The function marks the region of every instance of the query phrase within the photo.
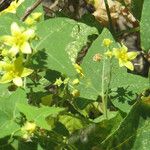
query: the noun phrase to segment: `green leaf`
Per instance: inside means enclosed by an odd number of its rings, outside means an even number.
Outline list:
[[[118,113],[118,114],[109,119],[105,119],[98,123],[94,124],[89,124],[82,129],[77,132],[73,133],[69,139],[69,144],[75,143],[75,145],[77,148],[78,149],[87,150],[91,150],[93,147],[99,149],[98,144],[108,137],[117,129],[119,125],[122,120],[122,116]]]
[[[19,141],[18,148],[18,150],[37,150],[38,146],[37,143],[30,141],[29,142],[23,141]]]
[[[68,115],[62,115],[59,117],[59,121],[67,128],[70,133],[74,132],[76,130],[83,128],[83,124],[81,120],[78,118],[74,116]]]
[[[118,112],[117,111],[113,112],[114,111],[108,111],[107,114],[108,112],[107,116],[108,114],[108,120],[109,120],[116,117],[118,114]],[[98,117],[93,120],[94,123],[98,123],[104,121],[102,120],[106,120],[106,119],[104,115],[103,115],[99,117]]]
[[[104,149],[116,149],[114,150],[126,149],[130,150],[130,149],[134,150],[138,150],[145,149],[145,150],[149,149],[149,144],[150,144],[149,140],[150,128],[149,129],[150,121],[150,106],[144,104],[144,106],[141,102],[137,102],[133,107],[127,117],[124,119],[120,125],[120,126],[112,135],[102,142],[103,148]]]
[[[97,39],[98,40],[94,41],[88,53],[84,59],[82,65],[84,76],[80,83],[79,90],[80,88],[80,97],[87,99],[96,100],[99,95],[101,95],[102,72],[103,62],[103,58],[100,62],[96,62],[92,60],[94,55],[99,53],[101,55],[105,54],[104,53],[106,48],[102,46],[102,43],[103,39],[108,38],[112,40],[113,40],[112,36],[111,35],[107,29],[105,29],[102,33]],[[133,100],[137,97],[137,93],[141,93],[144,89],[149,88],[149,80],[140,76],[134,75],[130,73],[127,73],[127,71],[125,67],[120,68],[118,62],[118,60],[114,59],[112,60],[111,69],[111,80],[110,85],[111,91],[116,94],[112,97],[117,99],[121,97],[129,101],[129,100]],[[105,74],[104,78],[105,86],[107,86],[109,77],[109,72],[110,66],[109,62],[106,61],[104,66]],[[120,97],[114,96],[118,94],[118,88],[121,88],[123,92],[119,95]],[[118,44],[113,41],[113,46],[112,44],[111,49],[115,47],[118,47]]]
[[[5,89],[6,91],[5,90],[5,95],[2,95],[0,98],[0,130],[1,130],[0,134],[0,138],[2,138],[8,135],[10,135],[14,133],[20,128],[16,123],[15,121],[17,117],[18,117],[20,113],[19,112],[16,108],[17,103],[26,103],[26,95],[24,91],[20,89],[19,89],[16,91],[12,93],[11,93],[6,89]],[[7,94],[6,92],[7,91]]]
[[[57,107],[53,107],[41,106],[40,108],[33,106],[22,104],[18,104],[17,107],[20,111],[21,112],[25,115],[28,121],[34,121],[36,124],[38,126],[45,129],[50,130],[51,130],[52,127],[48,124],[47,119],[49,116],[52,117],[56,117],[60,112],[64,110],[65,109]]]
[[[140,21],[142,12],[143,4],[144,0],[137,0],[139,1],[135,0],[132,0],[131,3],[131,9],[133,13],[134,17]]]
[[[84,75],[83,79],[81,79],[79,88],[80,90],[80,96],[87,99],[92,100],[96,100],[99,94],[100,95],[101,95],[101,91],[102,75],[103,61],[101,60],[98,62],[93,61],[93,57],[97,54],[98,54],[101,56],[102,56],[106,48],[103,45],[102,47],[102,43],[103,39],[108,38],[112,40],[113,42],[113,45],[114,47],[117,46],[113,40],[113,38],[109,31],[106,29],[105,29],[99,37],[94,41],[87,54],[83,61],[82,66],[81,64],[83,71]],[[109,64],[107,60],[105,63],[105,72],[107,73],[109,69],[110,68],[108,64]],[[105,85],[106,87],[106,84]]]
[[[8,34],[9,36],[10,32],[10,27],[13,21],[14,22],[19,22],[18,18],[13,14],[3,14],[5,15],[1,15],[0,18],[0,35]]]
[[[150,11],[149,7],[150,5],[150,1],[148,0],[144,0],[142,15],[140,26],[141,26],[141,31],[140,29],[141,33],[141,40],[142,48],[146,51],[148,51],[150,48],[150,27],[149,29],[150,25],[150,16],[149,18]]]
[[[56,18],[54,19],[50,19],[38,24],[37,29],[38,36],[40,37],[40,41],[38,43],[35,48],[37,50],[42,50],[46,52],[47,56],[47,65],[46,65],[49,69],[58,71],[64,74],[69,76],[73,76],[77,73],[76,72],[72,64],[76,62],[75,61],[78,53],[82,48],[84,46],[85,46],[88,40],[88,36],[95,34],[97,34],[97,29],[93,27],[90,27],[86,25],[69,19],[61,18]]]

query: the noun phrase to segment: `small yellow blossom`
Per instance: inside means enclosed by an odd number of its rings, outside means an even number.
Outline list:
[[[79,66],[76,62],[74,65],[75,70],[76,68],[77,73],[81,75],[82,78],[84,76],[83,71],[81,67],[82,66]]]
[[[79,84],[79,79],[74,79],[72,82],[73,85],[75,85]]]
[[[63,82],[64,84],[68,84],[68,83],[70,79],[68,78],[66,78]]]
[[[79,90],[75,89],[74,89],[71,94],[74,96],[72,97],[76,97],[80,96],[80,94]]]
[[[103,46],[109,47],[112,43],[113,41],[109,39],[108,40],[107,38],[103,40]]]
[[[36,23],[34,19],[30,17],[29,17],[25,20],[25,24],[26,24],[30,26],[31,26]]]
[[[31,16],[28,17],[25,21],[26,24],[30,26],[31,26],[38,22],[38,20],[39,22],[42,15],[42,13],[38,12],[34,12],[36,13],[32,13]]]
[[[39,21],[42,15],[42,13],[38,12],[33,13],[31,15],[32,17],[35,21]]]
[[[3,75],[0,80],[0,83],[8,83],[12,81],[13,81],[13,83],[17,86],[22,86],[23,84],[22,77],[25,77],[31,74],[34,71],[31,69],[25,68],[23,65],[23,61],[21,57],[18,57],[13,63],[9,62],[9,63],[2,61],[0,61],[0,69],[3,74]]]
[[[119,60],[119,65],[120,67],[124,66],[128,68],[129,70],[133,71],[134,69],[134,67],[131,61],[132,60],[136,58],[138,54],[137,52],[127,52],[128,49],[127,48],[124,44],[122,47],[117,49],[115,48],[113,49],[113,53],[115,57]]]
[[[25,131],[30,134],[34,132],[36,128],[36,124],[34,123],[28,122],[27,121],[23,127],[22,126],[22,131]]]
[[[17,9],[24,1],[25,0],[16,0],[12,2],[11,2],[10,6],[1,12],[0,14],[11,13],[15,14]]]
[[[22,138],[27,141],[31,141],[31,137],[33,137],[35,131],[37,126],[36,125],[35,123],[29,122],[27,121],[21,129],[21,130],[23,134]]]
[[[57,78],[54,84],[54,85],[61,86],[63,83],[62,78],[61,80],[61,76],[58,80]]]
[[[11,25],[11,34],[13,35],[9,36],[11,35],[6,35],[1,38],[2,42],[4,42],[4,44],[9,46],[11,47],[10,51],[9,51],[12,56],[14,56],[19,52],[21,51],[22,53],[29,54],[32,52],[29,42],[30,39],[34,38],[35,34],[33,29],[29,29],[25,30],[19,27],[17,23],[13,22]]]

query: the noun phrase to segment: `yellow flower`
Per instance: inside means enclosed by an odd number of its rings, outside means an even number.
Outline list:
[[[3,75],[0,80],[0,83],[8,83],[12,81],[13,81],[14,84],[18,86],[22,86],[23,84],[22,77],[25,77],[31,74],[34,71],[31,69],[25,68],[23,65],[23,61],[21,57],[18,57],[13,63],[9,62],[9,63],[2,61],[0,61],[0,69]]]
[[[75,70],[76,68],[77,73],[81,75],[82,78],[84,76],[83,71],[81,67],[82,66],[79,66],[76,62],[74,65]]]
[[[11,13],[15,14],[16,13],[16,9],[20,6],[20,4],[24,2],[24,0],[17,0],[19,1],[16,0],[12,2],[11,2],[10,6],[1,12],[1,14],[6,13]]]
[[[62,82],[65,84],[68,84],[70,79],[69,78],[64,78],[66,79]]]
[[[35,24],[35,20],[33,18],[29,17],[25,20],[25,24],[30,25],[28,26],[33,26],[31,25]]]
[[[109,47],[112,43],[113,41],[109,39],[108,40],[107,38],[103,40],[103,46]]]
[[[78,80],[77,78],[73,80],[72,83],[74,85],[80,84],[79,83],[79,78]]]
[[[61,80],[61,76],[58,80],[57,78],[54,84],[54,85],[61,86],[63,83],[62,78]]]
[[[32,13],[31,16],[26,19],[25,22],[27,25],[31,26],[38,22],[40,19],[42,15],[42,13],[38,12],[34,12],[36,13]]]
[[[15,22],[11,24],[11,34],[13,35],[9,36],[11,35],[6,35],[1,38],[5,45],[11,46],[11,48],[9,52],[11,52],[9,53],[13,55],[11,56],[14,56],[19,52],[21,51],[22,53],[29,54],[32,52],[29,42],[29,40],[33,38],[35,35],[34,30],[30,29],[24,30],[24,29],[19,27],[17,23],[15,23]]]
[[[30,134],[34,132],[36,128],[36,124],[34,123],[28,122],[27,121],[23,127],[22,126],[22,131],[26,131],[29,135]]]
[[[128,49],[127,48],[124,44],[122,47],[117,49],[115,48],[113,49],[113,53],[115,57],[119,60],[119,65],[120,67],[124,66],[128,68],[128,69],[133,71],[134,69],[134,67],[131,61],[131,60],[135,59],[138,54],[137,52],[127,52]]]
[[[80,96],[80,92],[76,89],[74,89],[71,94],[74,96],[72,97],[79,97]]]
[[[41,19],[42,13],[38,12],[36,12],[31,14],[32,18],[36,21],[39,21],[40,17]]]

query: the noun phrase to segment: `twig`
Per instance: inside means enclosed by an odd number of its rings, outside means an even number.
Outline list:
[[[58,4],[59,0],[56,0],[54,3],[49,6],[48,4],[47,6],[47,3],[43,5],[44,7],[44,9],[46,13],[50,11],[50,12],[54,13],[56,12],[52,9],[55,8]],[[59,5],[58,8],[60,8]]]
[[[112,21],[111,14],[109,7],[108,1],[106,0],[104,0],[105,5],[106,9],[109,22],[109,28],[113,35],[116,40],[116,38],[115,35],[116,37],[115,32]]]
[[[34,3],[33,4],[33,5],[27,8],[27,11],[26,9],[25,13],[21,19],[23,21],[27,20],[26,19],[33,11],[35,9],[41,4],[43,0],[38,0]]]
[[[52,8],[56,7],[56,5],[58,5],[59,0],[57,0],[48,8],[50,9],[54,9]]]

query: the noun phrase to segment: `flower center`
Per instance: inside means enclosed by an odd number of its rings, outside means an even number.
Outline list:
[[[125,61],[129,60],[128,59],[127,53],[123,52],[120,52],[119,57],[121,60]]]
[[[15,37],[15,41],[16,45],[20,47],[21,46],[22,46],[25,41],[25,39],[24,35],[20,34],[17,34]]]

